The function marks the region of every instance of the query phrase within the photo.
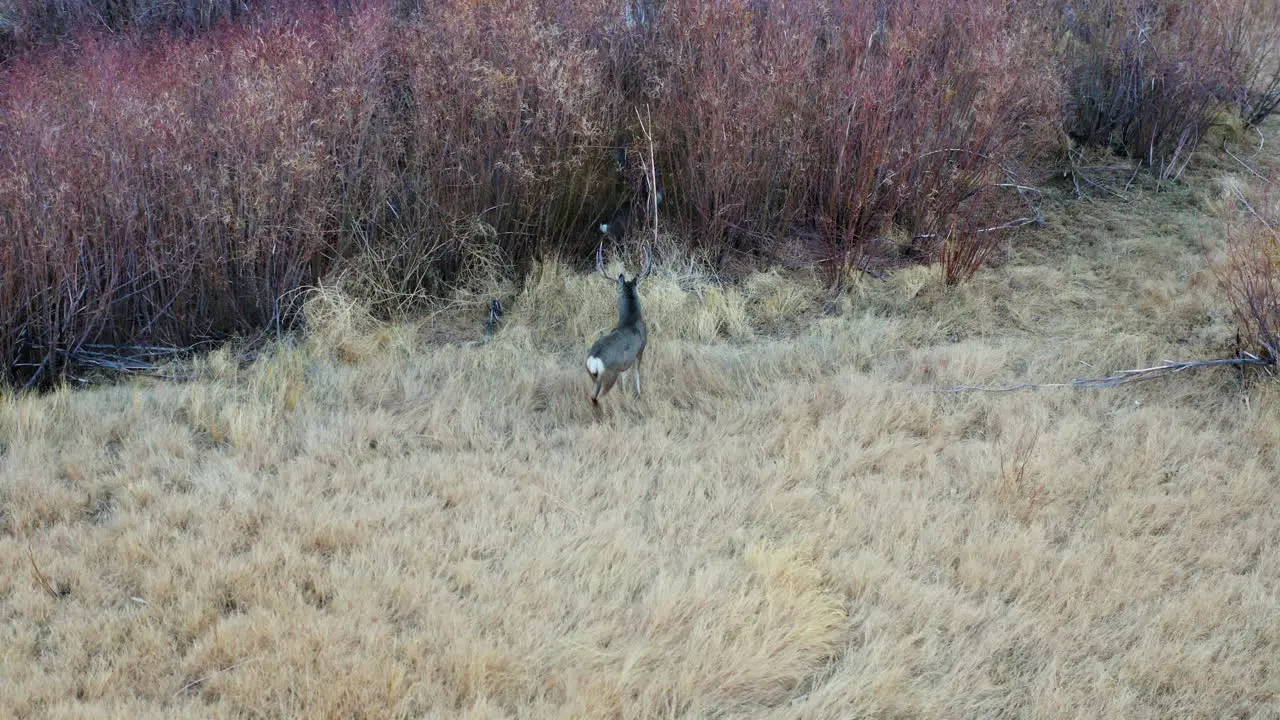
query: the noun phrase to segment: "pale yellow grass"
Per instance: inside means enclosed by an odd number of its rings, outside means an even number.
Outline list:
[[[641,398],[621,383],[593,416],[584,348],[613,322],[615,295],[604,279],[554,264],[538,268],[488,345],[423,344],[431,328],[381,328],[334,295],[314,302],[312,338],[241,369],[223,352],[204,360],[192,384],[137,384],[0,401],[0,715],[21,717],[1162,718],[1280,717],[1280,390],[1274,380],[1211,370],[1114,390],[947,394],[946,385],[1065,380],[1169,360],[1225,355],[1233,329],[1198,242],[1215,234],[1209,191],[1056,208],[1047,230],[1022,235],[1013,256],[961,288],[943,288],[936,267],[858,283],[838,316],[817,319],[818,285],[771,274],[720,288],[661,267],[641,291],[653,327]]]

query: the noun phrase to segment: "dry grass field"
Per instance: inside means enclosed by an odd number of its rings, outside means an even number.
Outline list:
[[[946,393],[948,386],[1061,381],[1174,360],[1228,357],[1236,331],[1207,259],[1220,250],[1225,187],[1251,179],[1239,166],[1207,160],[1185,187],[1158,194],[1137,181],[1131,201],[1070,202],[1070,183],[1056,189],[1047,228],[1011,235],[1011,251],[968,284],[947,289],[935,267],[858,280],[832,316],[820,316],[821,288],[812,278],[768,273],[719,288],[692,264],[669,257],[641,289],[652,330],[641,398],[620,383],[593,414],[583,352],[613,320],[614,290],[581,262],[535,270],[488,345],[446,342],[458,320],[448,313],[410,326],[380,327],[332,294],[312,301],[313,333],[242,367],[226,350],[201,359],[192,383],[147,381],[0,399],[0,715],[6,717],[749,718],[1280,718],[1280,385],[1266,375],[1212,368],[1110,389]],[[468,339],[478,337],[480,312],[470,307]]]

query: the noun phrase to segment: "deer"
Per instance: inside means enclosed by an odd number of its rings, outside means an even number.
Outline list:
[[[626,373],[634,368],[636,395],[641,393],[640,365],[647,342],[647,327],[643,318],[638,292],[638,284],[651,273],[652,265],[650,253],[645,251],[642,271],[630,280],[625,279],[625,272],[619,274],[616,279],[609,276],[604,268],[602,241],[596,253],[596,264],[599,274],[611,282],[616,282],[619,290],[618,309],[618,322],[611,331],[599,339],[590,347],[586,362],[587,370],[595,384],[594,391],[590,396],[592,404],[598,406],[600,401],[611,389],[620,375],[625,379]]]
[[[633,227],[642,228],[646,226],[664,198],[662,186],[656,175],[650,173],[650,168],[645,166],[644,162],[635,160],[629,150],[629,146],[625,144],[615,150],[615,164],[626,189],[625,194],[627,198],[613,213],[606,222],[598,226],[601,233],[619,243],[625,240]]]

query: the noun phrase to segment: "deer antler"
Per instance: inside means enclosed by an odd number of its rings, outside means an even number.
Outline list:
[[[643,268],[640,274],[636,279],[637,281],[648,276],[652,269],[652,260],[650,251],[646,248],[644,252]]]
[[[600,275],[611,281],[616,281],[616,279],[609,276],[605,270],[604,266],[603,251],[603,243],[602,241],[598,248],[596,259],[596,266]]]

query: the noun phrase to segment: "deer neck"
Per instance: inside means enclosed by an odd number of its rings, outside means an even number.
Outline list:
[[[640,302],[637,294],[634,288],[628,288],[620,294],[619,301],[619,327],[638,326],[642,321],[642,316]]]

